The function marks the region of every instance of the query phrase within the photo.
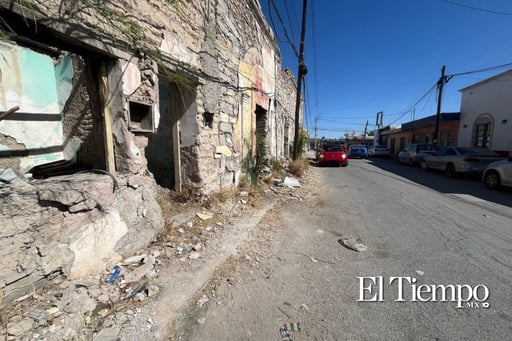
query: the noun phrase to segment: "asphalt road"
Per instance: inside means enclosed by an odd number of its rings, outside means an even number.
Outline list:
[[[184,321],[175,339],[184,340],[287,340],[280,330],[285,323],[299,323],[300,331],[289,332],[292,340],[510,340],[512,328],[512,193],[508,191],[489,191],[476,179],[450,179],[441,174],[401,165],[392,160],[377,159],[373,160],[352,160],[347,168],[313,168],[312,172],[319,182],[312,190],[318,194],[314,200],[283,205],[280,210],[278,226],[264,230],[254,243],[241,253],[240,265],[218,282],[208,294],[210,300],[199,309],[195,304],[184,314]],[[338,240],[347,237],[361,238],[368,251],[356,252],[341,245]],[[262,252],[262,245],[267,245],[267,252]]]

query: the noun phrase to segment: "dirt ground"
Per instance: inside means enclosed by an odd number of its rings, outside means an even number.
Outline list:
[[[267,258],[274,243],[274,233],[279,227],[278,210],[291,203],[309,203],[317,194],[311,194],[309,185],[313,180],[306,174],[300,181],[302,188],[282,186],[283,176],[277,181],[270,179],[259,188],[244,187],[236,192],[220,192],[205,202],[198,202],[189,196],[178,197],[163,189],[159,195],[159,201],[164,217],[165,227],[148,246],[120,263],[121,273],[114,283],[105,283],[112,269],[107,269],[95,276],[74,281],[60,280],[33,291],[0,311],[0,338],[8,340],[134,340],[142,338],[155,339],[181,339],[176,333],[188,329],[186,321],[178,317],[172,324],[171,332],[167,328],[169,321],[161,322],[165,318],[172,319],[167,302],[178,309],[176,316],[194,316],[190,308],[181,309],[181,302],[194,302],[189,307],[204,309],[208,304],[205,296],[213,299],[223,285],[232,285],[241,279],[235,275],[241,270],[260,269],[260,260]],[[255,228],[242,223],[267,212]],[[224,263],[219,255],[230,255]],[[207,284],[195,289],[203,281]],[[172,277],[180,273],[181,278]]]
[[[292,195],[280,199],[252,231],[250,236],[240,249],[237,255],[230,257],[222,266],[217,269],[206,286],[190,301],[188,306],[181,311],[180,318],[175,319],[166,338],[173,341],[198,340],[196,329],[204,325],[206,321],[206,316],[215,316],[219,310],[226,315],[214,317],[237,324],[252,324],[257,327],[257,314],[251,315],[251,306],[243,312],[243,319],[237,311],[230,311],[229,306],[234,299],[231,290],[235,287],[243,287],[243,291],[252,296],[261,297],[268,295],[265,288],[254,284],[255,280],[262,278],[268,280],[278,276],[270,264],[269,259],[279,257],[279,247],[287,237],[287,232],[281,215],[282,211],[299,210],[307,208],[312,209],[322,204],[322,190],[318,187],[319,182],[315,172],[310,171],[301,180],[301,188],[295,189]],[[283,310],[282,315],[284,324],[291,316]],[[247,339],[257,339],[257,335],[251,335]]]

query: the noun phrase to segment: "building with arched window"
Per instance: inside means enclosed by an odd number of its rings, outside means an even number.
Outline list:
[[[467,146],[484,148],[501,153],[505,155],[512,154],[512,69],[469,86],[460,90],[462,95],[461,104],[460,124],[458,136],[458,144],[461,146]]]

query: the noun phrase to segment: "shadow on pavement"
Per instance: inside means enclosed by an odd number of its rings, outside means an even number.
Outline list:
[[[422,185],[443,193],[469,195],[484,200],[496,203],[505,206],[512,207],[512,188],[502,188],[498,190],[491,190],[487,188],[481,180],[480,175],[468,176],[459,176],[455,178],[449,178],[443,173],[431,170],[424,171],[418,167],[411,167],[407,165],[399,163],[396,159],[390,158],[378,158],[374,157],[369,159],[370,163],[379,168],[388,171]]]

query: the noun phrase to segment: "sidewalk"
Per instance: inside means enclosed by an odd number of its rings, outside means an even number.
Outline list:
[[[306,188],[294,188],[271,185],[261,192],[243,192],[234,193],[222,203],[208,207],[187,204],[180,208],[180,203],[161,203],[162,209],[168,213],[165,230],[154,237],[151,244],[119,262],[121,272],[113,283],[104,283],[110,272],[100,270],[97,276],[73,281],[67,280],[54,281],[51,286],[35,290],[18,302],[8,306],[0,315],[2,326],[0,336],[8,340],[87,340],[104,341],[127,340],[167,340],[170,327],[180,312],[208,283],[218,268],[231,257],[237,255],[241,247],[249,239],[253,230],[271,209],[288,200],[302,200],[309,195]],[[308,181],[306,176],[300,183]]]
[[[275,204],[277,200],[272,197],[261,209],[251,210],[249,214],[237,218],[227,223],[222,232],[222,236],[200,253],[200,258],[191,260],[193,253],[189,254],[185,265],[174,262],[163,264],[152,284],[160,288],[158,297],[137,309],[134,313],[134,318],[122,327],[118,325],[103,330],[95,337],[94,341],[123,340],[164,340],[171,324],[181,309],[207,284],[217,268],[225,262],[229,257],[237,254],[237,250],[247,239],[251,231]]]

